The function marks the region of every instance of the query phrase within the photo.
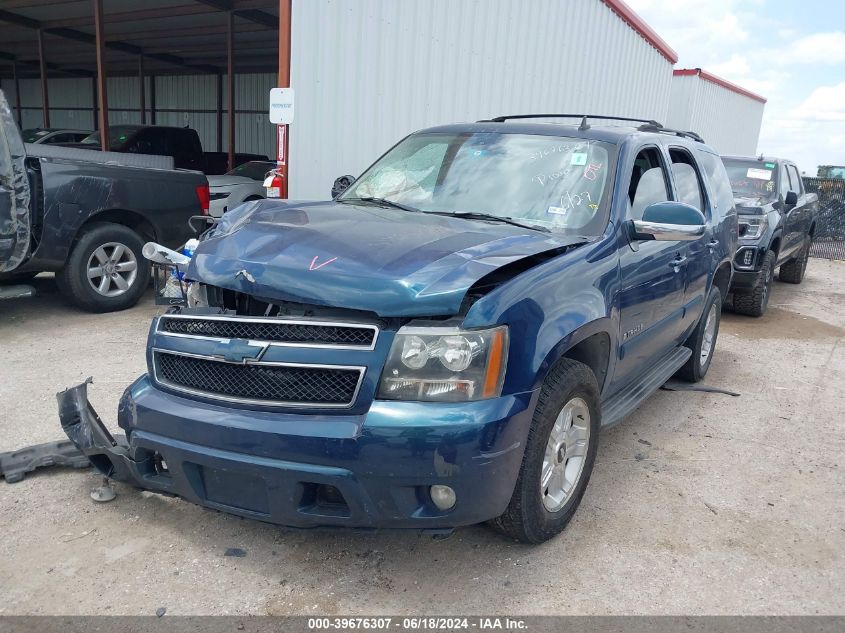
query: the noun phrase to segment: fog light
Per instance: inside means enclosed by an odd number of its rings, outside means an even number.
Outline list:
[[[443,485],[432,485],[430,489],[430,494],[433,502],[437,508],[444,511],[452,508],[456,502],[456,493],[451,487]]]
[[[754,253],[753,251],[749,249],[744,254],[743,265],[746,266],[751,266],[753,262],[753,257]]]

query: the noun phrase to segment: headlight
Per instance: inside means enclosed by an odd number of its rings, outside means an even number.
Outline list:
[[[401,327],[394,340],[380,382],[378,397],[382,399],[421,401],[461,402],[500,396],[506,366],[508,345],[508,330],[506,326],[483,330],[463,330],[459,328],[431,327]]]
[[[768,226],[768,220],[766,216],[753,216],[741,215],[738,217],[739,229],[739,237],[743,239],[757,239],[765,232]]]

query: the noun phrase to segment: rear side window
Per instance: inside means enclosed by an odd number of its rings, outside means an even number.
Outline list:
[[[671,167],[678,200],[695,207],[703,213],[705,212],[704,206],[703,187],[695,167],[693,157],[685,150],[674,148],[669,150],[672,163]]]
[[[798,173],[797,168],[793,165],[788,165],[787,169],[789,173],[793,192],[794,191],[799,195],[803,193],[803,185],[801,177]]]
[[[729,213],[734,206],[734,198],[731,183],[726,169],[721,158],[711,153],[699,150],[697,153],[699,163],[704,171],[709,184],[714,199],[713,202],[717,208],[720,214],[724,215]]]

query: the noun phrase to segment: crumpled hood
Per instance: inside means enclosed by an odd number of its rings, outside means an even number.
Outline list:
[[[369,311],[384,316],[428,316],[457,314],[468,287],[491,271],[524,257],[584,242],[583,238],[556,236],[518,227],[369,206],[357,206],[332,202],[302,203],[264,200],[250,203],[224,215],[222,221],[196,249],[188,274],[191,279],[271,300],[296,302]]]
[[[764,214],[771,211],[773,201],[763,197],[735,197],[735,203],[739,213],[751,215],[756,214]]]

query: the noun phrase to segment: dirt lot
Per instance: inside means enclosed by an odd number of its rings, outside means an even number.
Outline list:
[[[98,480],[91,471],[44,470],[17,484],[0,483],[0,614],[150,614],[165,606],[168,614],[457,613],[582,614],[842,614],[845,604],[845,263],[812,260],[804,285],[776,284],[768,316],[758,320],[725,313],[717,352],[706,383],[740,392],[740,398],[704,393],[659,392],[627,420],[602,436],[596,467],[581,508],[565,533],[540,547],[512,544],[483,526],[459,530],[446,541],[408,533],[295,532],[204,510],[187,503],[117,486],[117,500],[97,505],[87,495]],[[48,277],[36,279],[42,297],[0,304],[0,452],[61,437],[54,393],[93,374],[92,401],[107,423],[113,423],[120,393],[144,368],[144,344],[153,307],[148,299],[132,311],[93,317],[63,305]],[[223,556],[233,546],[247,551],[243,558]]]

